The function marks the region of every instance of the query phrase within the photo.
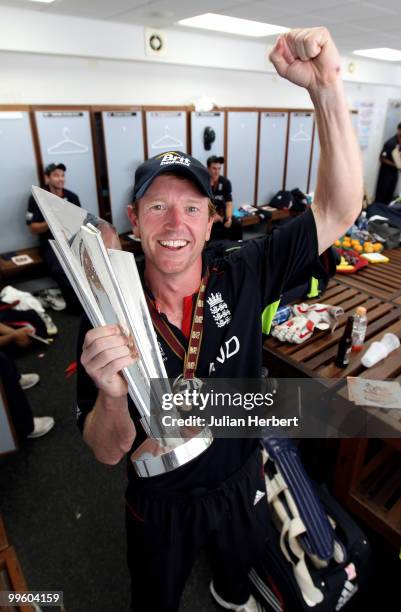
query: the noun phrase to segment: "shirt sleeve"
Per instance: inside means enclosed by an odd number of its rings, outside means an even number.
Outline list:
[[[392,152],[394,148],[395,144],[395,139],[391,138],[393,139],[388,140],[384,145],[381,153],[381,157],[390,161],[394,161],[392,159]]]
[[[248,268],[248,273],[253,276],[255,284],[259,286],[263,309],[270,304],[280,299],[283,292],[309,281],[313,275],[318,277],[323,270],[319,258],[316,226],[312,210],[308,209],[307,211],[284,225],[276,229],[270,234],[262,238],[250,241],[239,251],[232,254],[233,258],[240,258],[244,260]]]
[[[90,413],[94,406],[98,395],[98,390],[92,379],[88,375],[85,370],[80,361],[81,357],[84,340],[86,334],[92,327],[86,316],[82,318],[78,335],[77,346],[77,384],[76,423],[82,434],[86,417]]]
[[[28,206],[26,216],[26,222],[29,226],[31,223],[42,222],[45,220],[32,194],[28,201]]]
[[[232,201],[232,186],[230,180],[226,179],[224,183],[224,191],[223,193],[225,202],[228,202]]]

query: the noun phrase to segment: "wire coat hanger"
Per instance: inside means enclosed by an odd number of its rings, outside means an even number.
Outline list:
[[[87,146],[80,143],[70,138],[69,133],[70,135],[71,131],[68,127],[64,127],[62,131],[64,138],[60,141],[53,145],[47,149],[48,154],[57,154],[61,153],[66,154],[70,154],[85,153],[89,150]]]

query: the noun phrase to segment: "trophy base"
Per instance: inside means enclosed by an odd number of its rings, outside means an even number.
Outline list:
[[[213,437],[211,432],[207,426],[203,429],[197,429],[191,437],[178,440],[174,446],[175,439],[171,439],[170,447],[162,446],[155,438],[149,438],[140,445],[131,456],[131,460],[136,473],[141,477],[148,477],[155,476],[170,472],[184,465],[204,452],[210,446],[213,441]]]

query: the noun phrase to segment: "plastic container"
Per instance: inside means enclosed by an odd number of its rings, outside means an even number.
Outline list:
[[[368,222],[367,215],[366,211],[362,211],[359,218],[358,217],[357,223],[359,230],[366,231],[368,230]]]
[[[289,319],[292,315],[292,310],[291,306],[281,306],[283,307],[279,307],[273,319],[272,324],[273,326],[282,324],[283,323]]]
[[[400,347],[400,339],[395,334],[391,333],[386,333],[381,340],[381,343],[387,348],[388,352],[389,353],[395,350]]]
[[[361,306],[356,308],[353,319],[352,340],[352,351],[361,351],[363,347],[365,339],[367,326],[367,309]]]
[[[384,359],[393,351],[400,347],[400,341],[398,337],[394,334],[390,333],[386,333],[383,337],[380,342],[373,342],[361,359],[361,364],[368,368],[371,367],[383,359]]]

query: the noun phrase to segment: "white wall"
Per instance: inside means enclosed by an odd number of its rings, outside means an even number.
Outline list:
[[[266,49],[264,43],[221,36],[182,31],[166,31],[167,53],[163,59],[146,56],[144,49],[144,27],[17,10],[0,7],[0,104],[169,104],[186,105],[203,95],[211,96],[219,106],[293,107],[311,108],[308,93],[276,76],[270,63],[266,61]],[[382,63],[343,57],[342,62],[346,90],[350,106],[362,101],[373,101],[375,105],[368,148],[363,152],[366,182],[369,193],[373,193],[376,177],[388,98],[401,98],[401,67]],[[350,60],[355,65],[352,73],[348,71]]]

